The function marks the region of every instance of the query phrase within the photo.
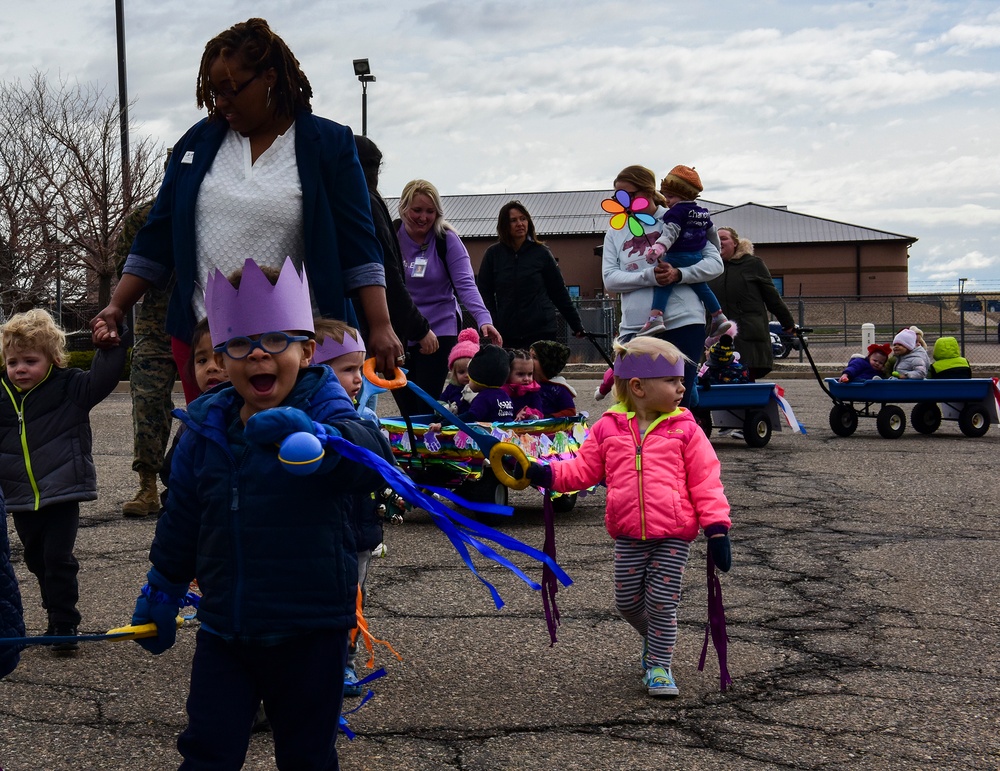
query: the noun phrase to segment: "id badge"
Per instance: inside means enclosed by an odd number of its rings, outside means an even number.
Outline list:
[[[425,274],[428,262],[427,257],[422,256],[415,259],[410,271],[411,278],[422,278]]]

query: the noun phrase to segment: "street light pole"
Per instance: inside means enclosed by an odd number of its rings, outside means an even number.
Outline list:
[[[960,338],[961,355],[965,356],[965,314],[964,291],[967,278],[959,278],[959,292]]]
[[[123,0],[116,0],[115,6],[116,14],[116,27],[118,66],[118,84],[121,154],[123,197],[123,210],[127,212],[131,207],[130,160],[128,125],[128,111],[126,57]]]
[[[371,82],[376,82],[376,77],[371,74],[369,59],[355,59],[353,62],[354,71],[363,88],[362,101],[362,136],[367,136],[367,85]]]

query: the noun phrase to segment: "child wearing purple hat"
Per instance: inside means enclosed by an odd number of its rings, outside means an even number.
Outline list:
[[[275,754],[279,767],[337,767],[336,740],[339,728],[349,630],[355,626],[358,571],[354,538],[348,523],[355,494],[367,494],[381,483],[379,472],[327,449],[315,474],[292,477],[278,457],[279,444],[291,433],[323,429],[392,461],[391,450],[376,425],[361,419],[330,367],[309,365],[316,347],[308,281],[288,259],[274,284],[251,259],[245,262],[241,277],[229,279],[216,270],[205,287],[208,319],[214,350],[225,355],[230,386],[218,386],[190,404],[182,419],[188,427],[175,452],[167,508],[159,520],[149,556],[152,564],[132,618],[133,624],[156,622],[158,636],[136,641],[153,654],[163,653],[176,642],[175,617],[196,574],[202,594],[187,709],[188,724],[176,743],[187,767],[240,767],[245,757],[255,712],[262,701],[272,726]]]
[[[670,668],[677,634],[677,616],[683,574],[692,542],[703,529],[715,565],[727,572],[731,563],[729,538],[730,510],[720,478],[720,463],[710,442],[688,409],[679,406],[684,392],[684,357],[674,345],[656,337],[637,337],[624,344],[615,343],[614,389],[618,400],[593,426],[575,458],[543,465],[533,462],[526,473],[532,484],[562,492],[585,489],[605,480],[607,487],[605,523],[614,544],[614,599],[619,613],[642,637],[643,686],[652,697],[673,697],[679,693]]]

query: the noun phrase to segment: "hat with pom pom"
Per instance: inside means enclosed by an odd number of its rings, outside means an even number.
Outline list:
[[[477,354],[480,348],[479,342],[480,338],[478,330],[471,328],[466,328],[460,331],[457,342],[452,349],[448,357],[448,368],[450,370],[457,359],[464,358],[471,358]]]

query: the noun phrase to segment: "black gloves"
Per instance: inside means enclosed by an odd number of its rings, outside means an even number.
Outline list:
[[[728,529],[724,524],[711,525],[705,529],[705,534],[708,540],[708,549],[713,561],[718,569],[724,572],[729,572],[732,562],[731,545],[728,533]]]
[[[549,489],[552,485],[553,481],[553,474],[550,466],[531,462],[527,468],[526,475],[531,483],[537,487]]]

